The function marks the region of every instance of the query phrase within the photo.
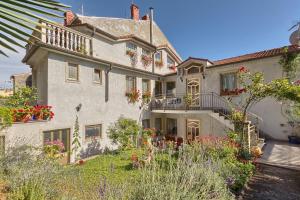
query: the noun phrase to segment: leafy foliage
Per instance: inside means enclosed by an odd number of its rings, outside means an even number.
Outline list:
[[[135,146],[138,134],[141,129],[140,125],[138,124],[136,120],[121,117],[115,123],[110,126],[109,127],[107,133],[110,139],[112,139],[113,143],[118,144],[122,147],[120,148],[130,148],[134,146]]]
[[[300,57],[299,53],[295,52],[288,52],[288,47],[284,49],[284,53],[281,57],[279,61],[279,63],[282,67],[284,72],[286,73],[286,77],[291,80],[291,79],[295,78],[296,72],[298,71],[300,64]]]
[[[8,97],[7,101],[5,103],[6,106],[9,107],[13,108],[24,107],[35,104],[37,99],[37,92],[36,88],[27,87],[23,87],[23,88],[18,89],[12,96]]]
[[[38,21],[41,20],[51,22],[48,18],[42,17],[45,16],[57,18],[64,18],[54,12],[64,12],[63,8],[68,8],[69,6],[62,4],[55,0],[2,0],[0,3],[0,44],[1,48],[0,50],[0,54],[7,56],[3,49],[8,49],[12,51],[17,52],[17,50],[12,46],[18,46],[24,48],[18,41],[27,42],[31,42],[26,38],[33,37],[38,40],[40,39],[27,33],[29,29],[29,31],[35,31],[40,32],[40,27],[44,26]],[[16,27],[23,27],[19,28]]]
[[[72,145],[72,150],[75,154],[75,160],[77,160],[78,154],[78,152],[81,146],[80,139],[79,126],[78,117],[76,114],[76,118],[74,128],[73,138]]]
[[[7,127],[11,126],[11,125],[13,121],[12,112],[10,108],[4,107],[0,107],[0,130],[1,130]]]

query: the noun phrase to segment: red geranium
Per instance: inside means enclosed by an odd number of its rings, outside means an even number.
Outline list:
[[[242,66],[239,68],[239,72],[242,73],[246,73],[250,71],[246,68],[247,67]]]

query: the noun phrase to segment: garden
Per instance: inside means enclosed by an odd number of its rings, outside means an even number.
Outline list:
[[[59,156],[63,148],[61,143],[57,142],[46,145],[42,148],[35,148],[26,146],[8,150],[5,155],[0,158],[0,176],[2,193],[8,199],[28,199],[32,200],[45,199],[146,199],[234,199],[247,182],[255,170],[255,157],[243,157],[237,135],[233,132],[229,133],[227,137],[203,137],[198,141],[190,144],[167,141],[163,147],[155,145],[157,137],[155,129],[142,129],[134,119],[121,118],[111,125],[107,133],[114,143],[118,144],[119,148],[115,150],[106,150],[91,159],[78,162],[72,165],[60,165]]]

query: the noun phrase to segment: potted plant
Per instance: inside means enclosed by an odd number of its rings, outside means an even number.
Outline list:
[[[152,57],[150,55],[142,54],[141,57],[141,61],[145,68],[149,66],[152,62]]]
[[[156,61],[155,62],[155,66],[159,68],[162,68],[164,64],[162,60],[158,60]]]
[[[186,109],[190,109],[189,108],[192,103],[192,95],[190,94],[186,94],[183,98],[184,102],[186,106]]]
[[[174,72],[176,72],[176,68],[177,69],[175,65],[171,65],[167,67]]]
[[[151,92],[149,91],[147,91],[143,93],[142,96],[143,103],[149,103],[151,99]]]
[[[140,95],[140,91],[135,89],[129,92],[126,92],[125,96],[127,96],[128,102],[134,104],[139,100]]]

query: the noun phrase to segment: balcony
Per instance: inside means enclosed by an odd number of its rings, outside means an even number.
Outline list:
[[[41,43],[61,49],[66,50],[73,52],[79,53],[85,55],[92,56],[92,38],[89,36],[75,30],[66,27],[59,24],[57,24],[46,22],[42,22],[42,27],[40,27],[41,32],[34,32],[33,37],[29,40],[33,41],[33,42],[26,45],[27,54],[28,53],[32,47],[38,43]]]

